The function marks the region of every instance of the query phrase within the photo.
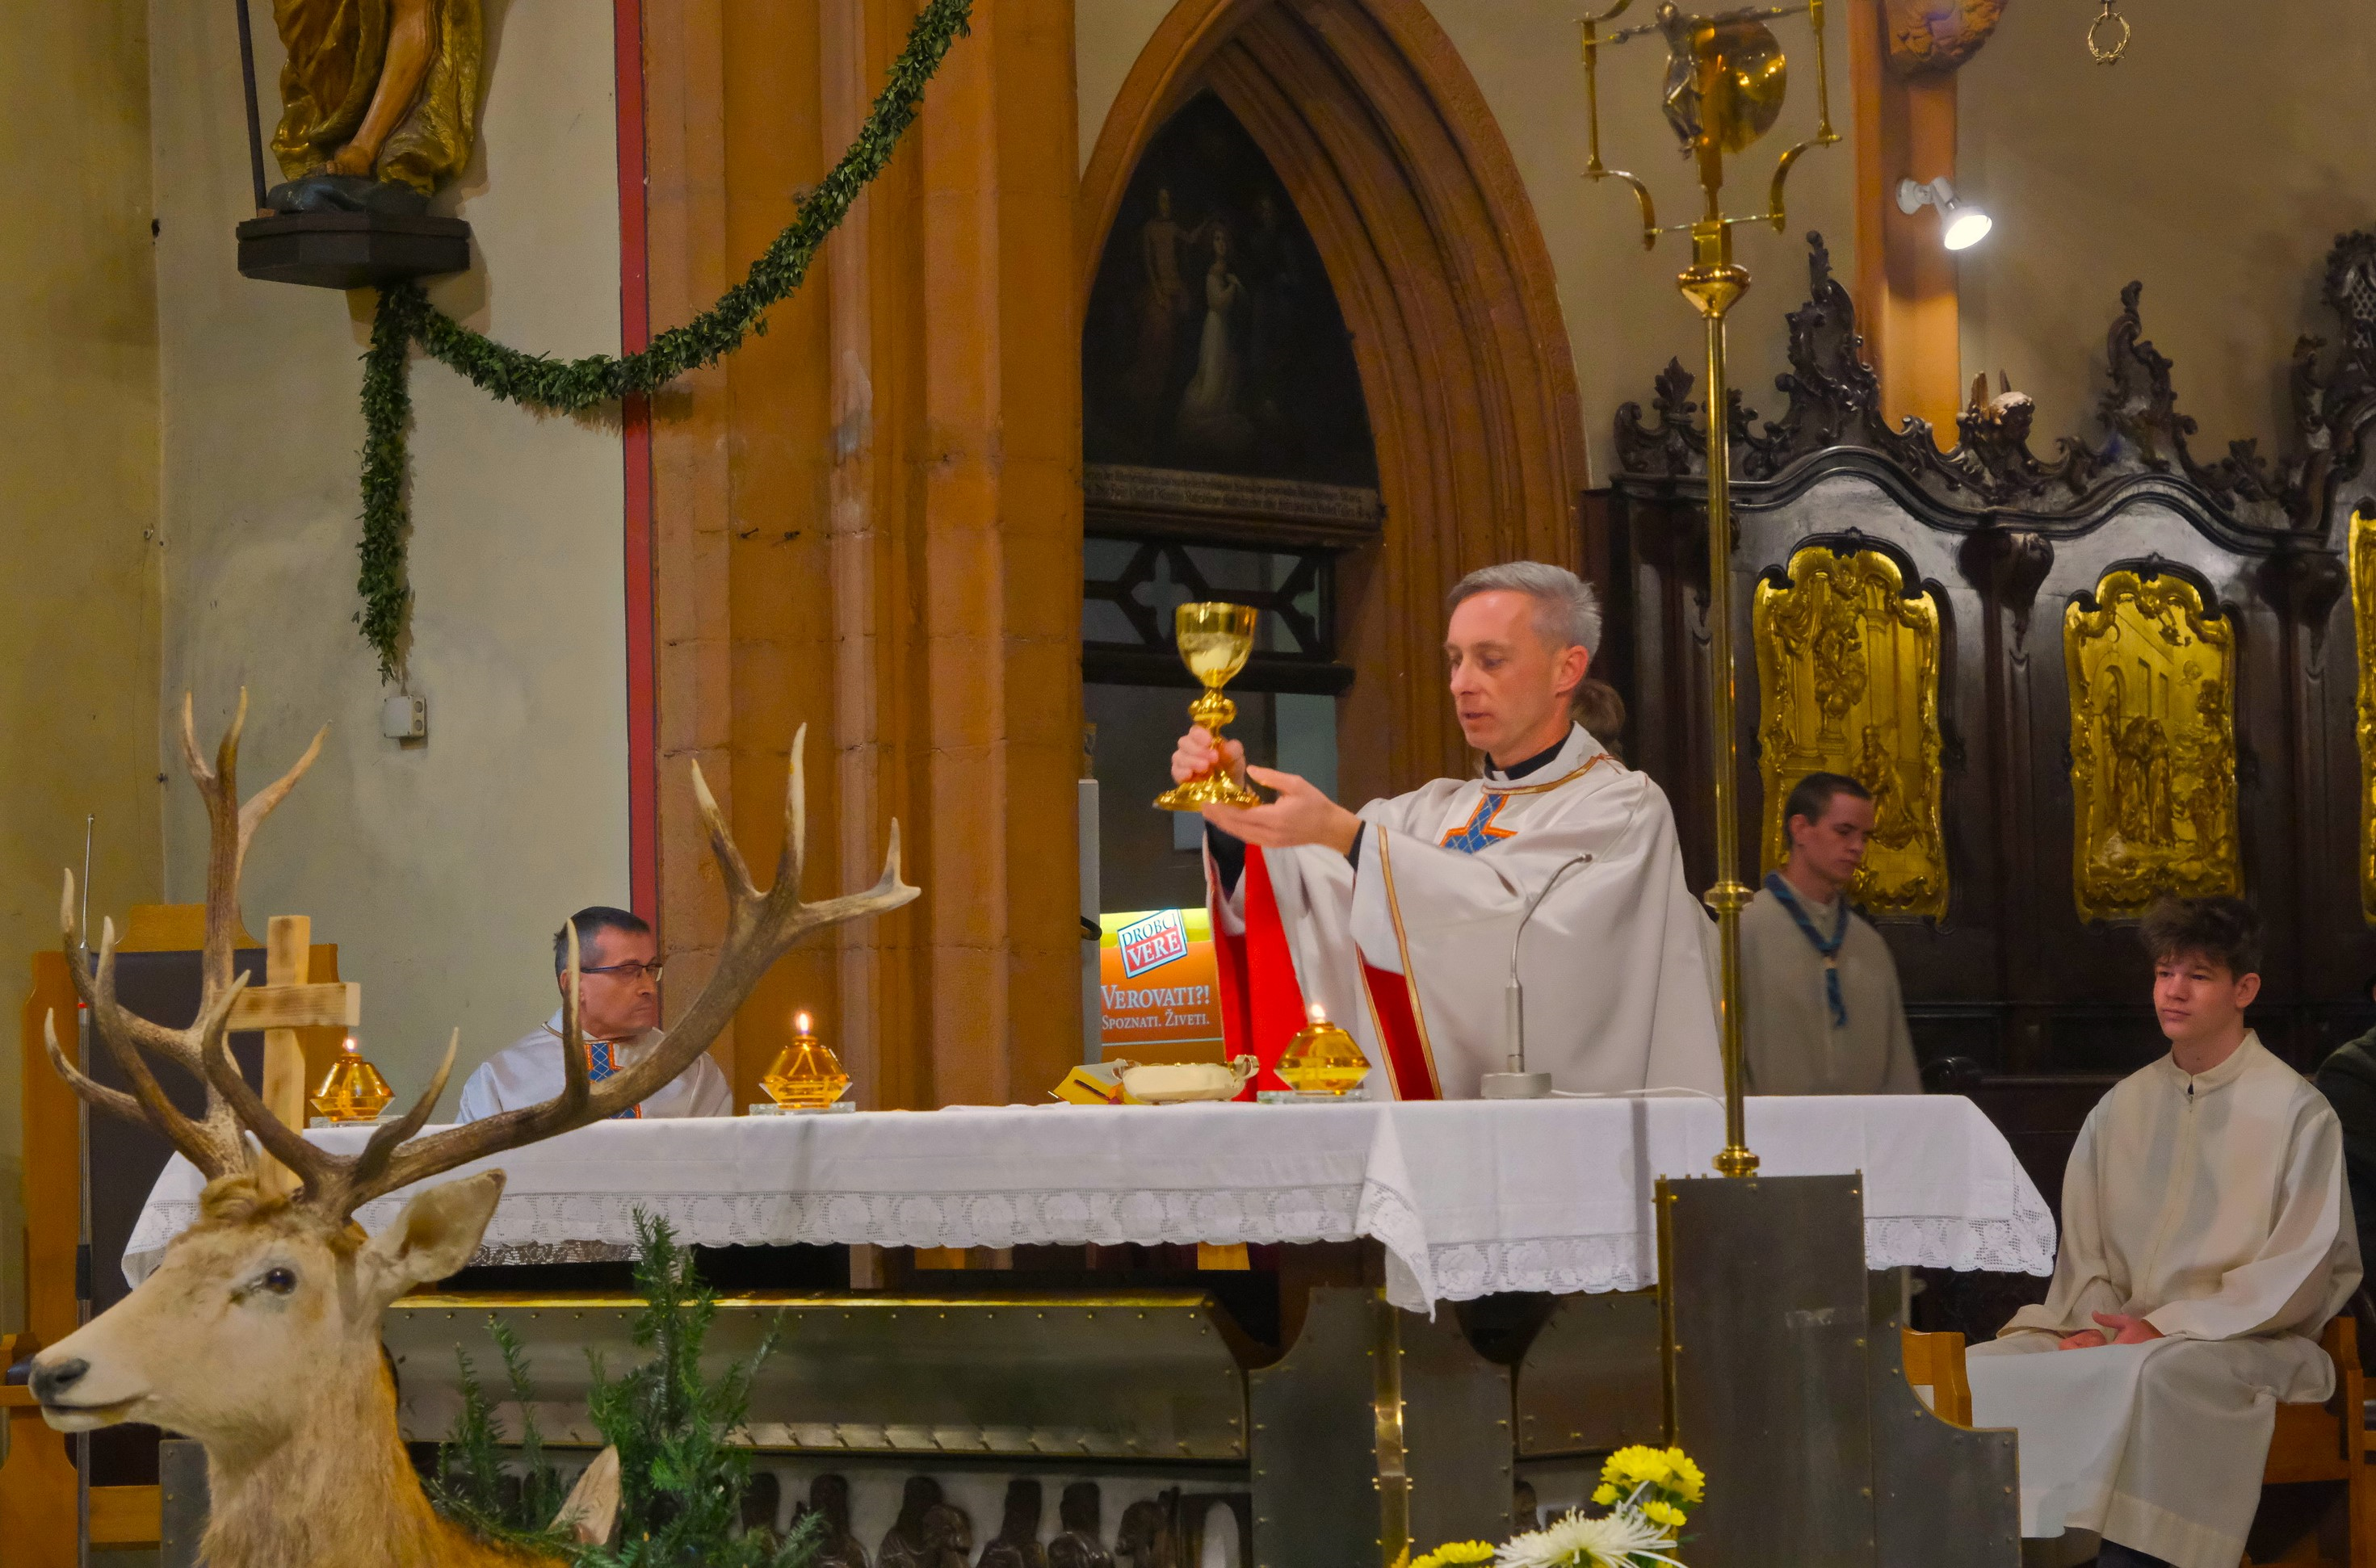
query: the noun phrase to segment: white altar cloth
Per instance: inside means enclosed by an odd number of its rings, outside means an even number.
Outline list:
[[[520,1263],[628,1255],[636,1208],[667,1219],[682,1242],[716,1246],[807,1243],[949,1247],[1142,1243],[1285,1243],[1376,1238],[1386,1251],[1388,1299],[1413,1310],[1501,1291],[1597,1292],[1656,1284],[1655,1178],[1707,1177],[1722,1139],[1722,1106],[1696,1096],[1484,1101],[1004,1107],[809,1117],[604,1122],[458,1170],[501,1167],[509,1180],[477,1262]],[[1766,1176],[1862,1173],[1868,1264],[2050,1274],[2056,1243],[2051,1216],[2000,1132],[1966,1099],[1943,1096],[1751,1099],[1747,1135]],[[197,1212],[198,1173],[177,1155],[153,1188],[122,1262],[136,1285]],[[368,1129],[325,1129],[306,1134],[327,1148],[359,1150]],[[371,1231],[393,1219],[403,1193],[368,1204],[356,1217]]]

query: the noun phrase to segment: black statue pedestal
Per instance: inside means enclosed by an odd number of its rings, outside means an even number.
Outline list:
[[[237,227],[239,271],[251,279],[338,289],[383,286],[403,280],[465,271],[469,266],[469,225],[459,219],[363,211],[274,213],[243,221]]]

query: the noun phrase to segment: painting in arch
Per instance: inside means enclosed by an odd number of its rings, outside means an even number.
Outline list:
[[[1338,556],[1376,539],[1382,516],[1372,434],[1348,330],[1318,248],[1271,161],[1217,95],[1194,96],[1150,138],[1120,203],[1090,290],[1082,340],[1085,481],[1084,691],[1088,766],[1099,783],[1097,887],[1104,912],[1202,905],[1201,820],[1152,811],[1193,684],[1172,648],[1171,612],[1178,603],[1212,598],[1253,605],[1261,612],[1255,655],[1230,689],[1240,713],[1230,731],[1253,758],[1336,788],[1336,699],[1354,679],[1334,646],[1335,570]]]

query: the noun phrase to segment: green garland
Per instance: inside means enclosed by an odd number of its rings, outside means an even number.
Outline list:
[[[414,344],[497,399],[565,414],[658,390],[690,372],[712,365],[766,326],[763,314],[799,289],[818,248],[838,226],[861,191],[883,171],[917,113],[923,91],[956,38],[968,32],[972,0],[931,0],[919,16],[862,129],[829,173],[802,200],[792,220],[742,279],[695,320],[662,332],[640,353],[558,361],[504,347],[433,307],[417,283],[408,282],[383,289],[365,362],[362,403],[366,423],[361,485],[362,505],[359,589],[364,604],[354,619],[377,655],[383,680],[395,678],[401,662],[400,643],[412,597],[407,581],[409,351]]]

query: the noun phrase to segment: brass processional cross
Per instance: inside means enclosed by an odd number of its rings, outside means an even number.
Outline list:
[[[1598,30],[1628,11],[1634,0],[1617,0],[1583,21],[1582,49],[1590,136],[1587,178],[1622,180],[1639,199],[1645,249],[1652,249],[1662,233],[1688,232],[1693,263],[1678,276],[1678,288],[1704,317],[1706,344],[1706,471],[1710,576],[1708,608],[1717,877],[1705,900],[1717,916],[1721,957],[1720,1035],[1726,1082],[1726,1145],[1714,1162],[1725,1176],[1750,1177],[1759,1162],[1745,1145],[1740,917],[1752,892],[1740,880],[1736,807],[1738,684],[1733,654],[1729,426],[1724,316],[1749,287],[1751,275],[1733,261],[1731,230],[1741,223],[1771,223],[1778,233],[1786,225],[1784,192],[1789,173],[1802,153],[1839,140],[1829,120],[1823,0],[1696,16],[1663,0],[1652,22],[1601,35]],[[1669,59],[1662,101],[1666,118],[1694,162],[1704,199],[1700,218],[1661,229],[1648,186],[1633,173],[1608,168],[1601,159],[1598,105],[1598,67],[1600,50],[1654,34],[1667,42]],[[1812,137],[1788,148],[1774,168],[1764,212],[1725,217],[1721,198],[1726,156],[1742,151],[1773,128],[1787,94],[1787,60],[1767,21],[1804,12],[1814,40],[1819,124]]]
[[[302,1131],[305,1126],[306,1067],[296,1029],[327,1025],[351,1030],[360,1026],[361,987],[357,981],[309,983],[311,929],[309,916],[275,916],[267,921],[266,984],[244,990],[232,1008],[228,1028],[231,1032],[264,1031],[261,1094],[266,1104],[284,1124]],[[297,1186],[295,1176],[268,1154],[258,1155],[258,1184],[268,1194],[287,1194]]]

